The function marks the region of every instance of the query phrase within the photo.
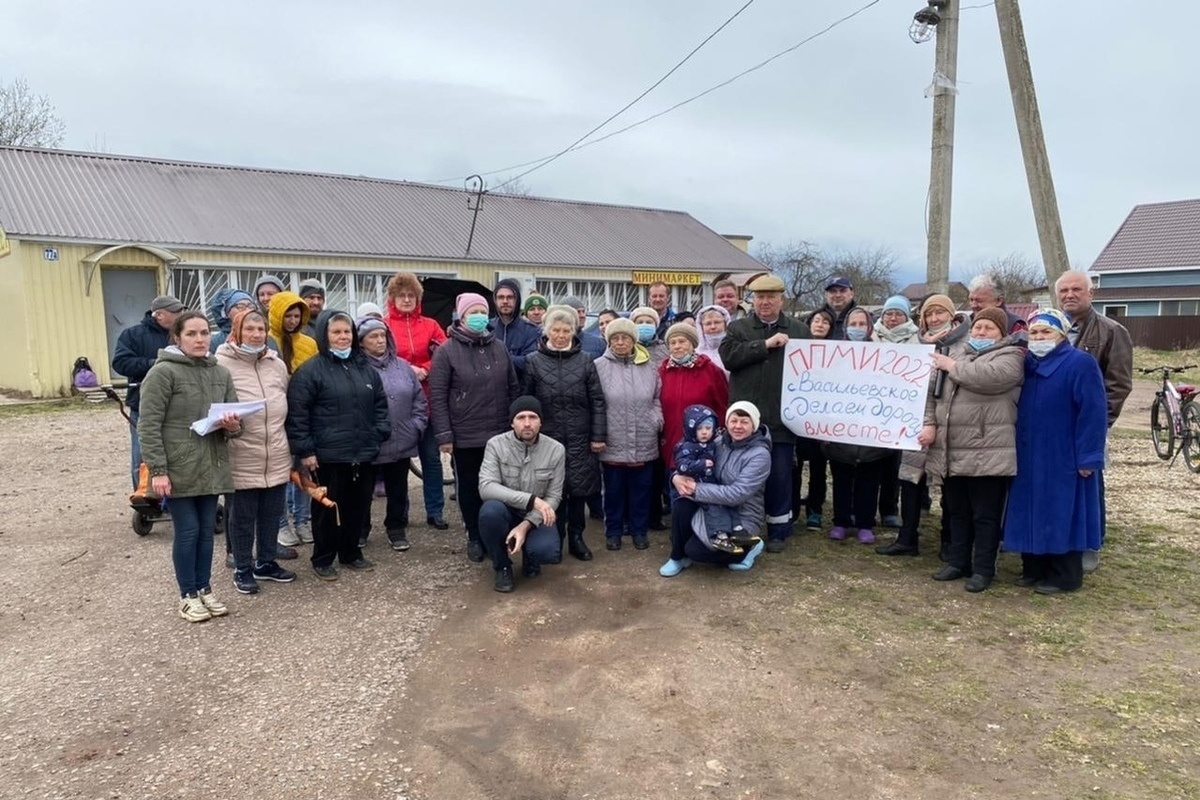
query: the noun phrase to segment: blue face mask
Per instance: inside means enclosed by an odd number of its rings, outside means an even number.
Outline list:
[[[488,318],[486,314],[469,314],[465,320],[465,326],[471,333],[482,333],[487,329],[488,323]]]
[[[266,348],[265,344],[256,346],[249,345],[241,342],[238,346],[239,351],[245,354],[254,355],[261,354]]]
[[[352,349],[349,348],[345,349],[339,349],[330,347],[329,351],[332,355],[341,360],[346,360],[352,355]]]
[[[982,351],[994,345],[996,341],[989,339],[975,338],[973,337],[968,339],[968,345],[977,352]]]
[[[845,334],[848,340],[853,341],[866,341],[868,331],[864,328],[845,328]]]
[[[652,340],[656,330],[656,326],[646,323],[640,323],[637,325],[638,339],[641,344],[647,344]]]
[[[1043,358],[1051,352],[1058,346],[1059,342],[1055,340],[1036,340],[1029,342],[1028,347],[1029,352],[1038,358]]]

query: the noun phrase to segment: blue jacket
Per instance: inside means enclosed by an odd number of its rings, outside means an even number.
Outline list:
[[[125,329],[119,336],[112,360],[111,365],[114,372],[127,378],[130,384],[126,397],[126,404],[131,411],[138,412],[140,401],[140,384],[156,361],[159,349],[165,349],[169,344],[169,332],[158,324],[149,311],[138,324]]]
[[[1004,548],[1009,551],[1038,554],[1055,554],[1099,548],[1101,528],[1099,488],[1107,430],[1106,392],[1099,368],[1093,357],[1064,343],[1042,359],[1026,354],[1024,385],[1018,403],[1016,433],[1017,473],[1011,488],[1004,526]],[[1094,470],[1088,479],[1078,475],[1079,469]]]
[[[508,288],[516,295],[516,309],[512,321],[506,324],[498,316],[489,320],[489,329],[497,340],[505,345],[519,380],[523,379],[526,357],[536,350],[541,336],[541,331],[537,326],[522,318],[521,311],[523,300],[519,282],[512,279],[503,279],[497,283],[496,288]]]
[[[583,352],[593,360],[602,357],[608,348],[603,338],[595,331],[582,331],[578,334]]]
[[[673,456],[676,472],[699,480],[713,480],[715,461],[715,443],[717,431],[716,413],[706,405],[689,405],[684,412],[683,437],[675,446]],[[697,427],[706,420],[711,423],[713,430],[713,438],[703,444],[697,440]],[[709,461],[713,462],[714,466],[708,466]]]

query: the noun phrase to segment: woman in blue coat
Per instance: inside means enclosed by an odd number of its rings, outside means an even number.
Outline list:
[[[1025,381],[1017,412],[1017,474],[1012,485],[1004,527],[1004,548],[1022,554],[1023,571],[1017,585],[1032,586],[1038,594],[1056,594],[1074,591],[1082,587],[1082,555],[1086,549],[1099,549],[1101,524],[1098,472],[1103,468],[1107,424],[1106,395],[1102,376],[1096,361],[1086,353],[1074,349],[1066,339],[1070,323],[1057,309],[1036,313],[1029,321],[1029,348],[1025,365]]]

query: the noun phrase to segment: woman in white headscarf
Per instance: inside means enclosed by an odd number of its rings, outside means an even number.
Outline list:
[[[706,306],[700,309],[696,317],[699,331],[699,344],[696,348],[695,353],[705,355],[728,375],[729,371],[725,369],[719,353],[719,345],[725,337],[730,318],[729,312],[722,307],[714,304]]]

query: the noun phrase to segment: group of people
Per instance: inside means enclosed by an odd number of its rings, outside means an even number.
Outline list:
[[[312,541],[311,569],[322,581],[374,567],[363,554],[376,482],[387,496],[384,529],[394,551],[407,550],[409,460],[421,460],[426,524],[445,531],[442,455],[451,457],[470,561],[491,560],[496,591],[513,591],[515,555],[526,579],[568,554],[585,561],[594,557],[584,537],[588,512],[602,518],[606,549],[644,548],[670,512],[670,553],[659,574],[671,578],[698,561],[748,571],[761,553],[785,550],[798,512],[808,528],[822,530],[827,468],[833,483],[832,539],[873,543],[876,514],[901,530],[895,541],[877,548],[884,555],[916,555],[921,508],[929,484],[942,485],[945,521],[942,580],[965,578],[971,592],[988,588],[1000,543],[1024,555],[1022,581],[1047,594],[1079,588],[1082,553],[1100,547],[1104,434],[1129,390],[1130,350],[1123,328],[1091,311],[1087,275],[1067,272],[1056,285],[1061,307],[1021,321],[1003,310],[1003,294],[992,281],[971,287],[972,318],[961,322],[950,299],[934,294],[914,312],[904,297],[890,297],[877,318],[855,303],[852,281],[836,276],[826,287],[826,304],[803,320],[783,314],[784,284],[772,274],[755,278],[749,308],[727,280],[714,286],[714,303],[691,312],[673,310],[665,283],[649,286],[649,303],[626,313],[602,310],[595,331],[586,330],[587,309],[576,297],[554,304],[536,294],[524,300],[517,281],[500,280],[491,299],[470,292],[457,297],[450,327],[423,314],[421,282],[403,271],[390,279],[383,305],[361,304],[356,317],[324,307],[324,287],[306,280],[296,295],[267,275],[249,293],[231,289],[214,300],[215,336],[206,317],[170,297],[156,298],[143,322],[123,333],[112,366],[131,381],[128,402],[137,424],[132,467],[144,462],[175,523],[173,554],[183,619],[201,621],[227,612],[211,589],[212,531],[218,496],[225,495],[235,589],[254,594],[260,581],[290,582],[296,575],[277,564],[295,545]],[[939,381],[931,381],[920,454],[800,439],[782,422],[783,360],[787,341],[804,338],[936,344]],[[189,428],[213,402],[262,400],[263,411],[224,416],[214,432],[200,437]],[[809,491],[801,498],[801,466],[808,464]]]

